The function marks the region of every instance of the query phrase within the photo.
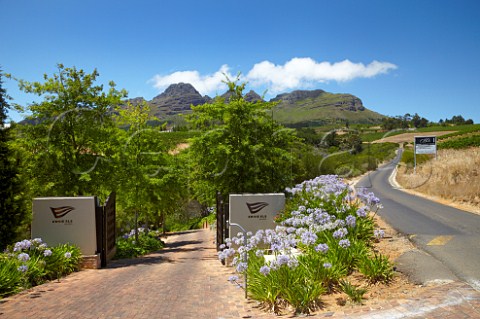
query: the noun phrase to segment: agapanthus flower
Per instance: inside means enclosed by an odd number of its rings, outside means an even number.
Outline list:
[[[348,233],[348,230],[345,228],[341,228],[337,230],[333,233],[333,237],[336,239],[344,238]]]
[[[327,262],[323,264],[323,267],[327,269],[330,269],[332,266],[332,264]]]
[[[18,267],[17,270],[23,273],[24,273],[28,270],[28,266],[26,265],[22,265]]]
[[[348,215],[345,220],[347,225],[347,226],[352,227],[352,228],[356,226],[356,218],[354,216],[350,215]]]
[[[46,258],[47,257],[52,255],[52,251],[50,249],[45,249],[47,250],[44,250],[43,254]]]
[[[290,257],[286,255],[281,255],[277,257],[277,264],[280,266],[288,264],[288,263],[290,259]]]
[[[265,265],[263,266],[259,269],[259,272],[265,276],[267,276],[270,272],[270,267],[269,267]]]
[[[240,273],[242,273],[247,270],[248,266],[246,262],[239,262],[236,267],[236,271]]]
[[[287,233],[292,234],[290,233],[295,233],[296,229],[295,227],[288,227],[287,229]]]
[[[350,239],[343,239],[339,241],[339,246],[341,246],[343,248],[348,248],[351,244],[349,240]]]
[[[357,209],[356,213],[358,217],[365,218],[367,216],[367,212],[365,207],[360,207],[362,208]]]
[[[66,252],[64,255],[65,258],[68,259],[72,257],[70,256],[72,256],[70,252]]]
[[[229,276],[228,281],[233,282],[238,281],[239,277],[235,275],[231,275],[233,276]]]
[[[380,229],[376,229],[375,231],[374,229],[374,235],[376,239],[381,239],[383,238],[385,234],[384,230]]]
[[[35,244],[39,244],[37,245],[42,244],[42,239],[40,238],[36,238],[31,241]]]
[[[30,259],[30,256],[26,253],[20,253],[17,258],[18,258],[19,261],[26,262]]]
[[[315,243],[317,239],[318,238],[316,234],[309,231],[305,231],[301,236],[301,240],[304,245],[311,245]]]
[[[319,252],[325,253],[328,252],[329,248],[327,244],[326,243],[322,243],[318,245],[315,248],[316,251]]]
[[[26,239],[19,242],[15,243],[13,251],[16,252],[24,250],[26,250],[30,249],[31,245],[31,242],[28,240]]]

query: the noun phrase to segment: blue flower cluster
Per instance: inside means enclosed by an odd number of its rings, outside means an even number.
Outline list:
[[[308,250],[321,254],[327,254],[332,247],[339,249],[349,249],[354,238],[355,228],[360,220],[368,217],[368,212],[381,207],[379,199],[371,193],[361,190],[355,198],[353,189],[335,175],[325,175],[304,182],[286,190],[294,196],[301,198],[299,206],[294,210],[288,213],[286,218],[274,229],[259,230],[254,234],[247,234],[246,245],[244,235],[240,233],[226,241],[218,255],[221,260],[229,259],[238,272],[244,272],[247,268],[247,256],[250,251],[255,252],[255,256],[260,257],[264,256],[265,264],[259,268],[260,273],[266,276],[272,271],[284,266],[294,268],[298,266],[297,255]],[[375,230],[375,238],[383,237],[383,231]],[[331,263],[326,262],[322,265],[327,269],[332,267]],[[265,255],[265,251],[269,251],[271,255]],[[331,235],[324,237],[325,232]]]
[[[17,268],[20,272],[24,273],[28,271],[28,262],[33,256],[37,256],[48,257],[52,255],[52,251],[44,241],[40,238],[36,238],[32,239],[25,239],[14,244],[12,251],[6,250],[7,256],[18,259],[22,264]],[[65,252],[65,258],[70,258],[71,256],[70,252]]]
[[[47,244],[43,242],[41,238],[36,238],[32,239],[25,239],[21,241],[15,243],[11,252],[7,250],[5,252],[11,257],[16,257],[22,264],[17,268],[20,272],[24,273],[28,271],[28,267],[27,262],[30,260],[31,254],[40,254],[47,257],[52,255],[52,251],[49,249]]]

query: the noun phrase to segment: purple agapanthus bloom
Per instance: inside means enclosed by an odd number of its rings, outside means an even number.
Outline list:
[[[346,248],[350,247],[351,243],[350,243],[349,239],[343,239],[339,241],[339,246],[343,247],[341,248]]]
[[[266,276],[270,273],[270,269],[269,267],[264,265],[264,266],[261,267],[259,271],[259,272],[265,276]]]
[[[286,255],[281,255],[277,257],[277,264],[280,266],[288,264],[288,263],[290,259],[290,257]]]
[[[336,239],[344,238],[348,233],[348,230],[345,228],[341,228],[337,230],[333,233],[333,237]]]
[[[247,270],[248,266],[246,262],[239,262],[236,267],[236,271],[240,273],[242,273]]]
[[[26,253],[20,253],[17,258],[18,258],[19,261],[26,262],[30,259],[30,256]]]
[[[374,229],[374,235],[376,239],[382,239],[384,237],[385,233],[384,231],[380,229],[376,229],[375,231]]]
[[[315,249],[318,253],[319,252],[325,253],[328,252],[329,248],[327,244],[323,243],[320,244],[315,247]]]
[[[316,234],[309,231],[305,231],[301,236],[301,240],[304,245],[311,245],[315,243],[317,239],[318,238]]]
[[[23,273],[24,273],[28,270],[28,266],[26,265],[22,265],[18,267],[17,270]]]
[[[363,218],[365,218],[367,216],[367,212],[365,207],[363,207],[359,208],[356,212],[357,216]]]
[[[355,227],[356,225],[356,218],[354,216],[350,215],[348,215],[345,220],[347,225],[347,226],[351,227]]]

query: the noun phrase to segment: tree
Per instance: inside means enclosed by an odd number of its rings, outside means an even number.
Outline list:
[[[94,85],[99,75],[96,69],[89,74],[75,68],[67,68],[58,63],[58,72],[49,78],[45,73],[43,83],[18,80],[20,89],[27,93],[31,93],[43,97],[43,101],[29,105],[28,110],[33,114],[26,119],[30,124],[22,125],[23,145],[30,155],[27,171],[32,182],[33,196],[57,196],[102,195],[106,197],[110,191],[108,186],[111,173],[108,161],[112,155],[113,149],[111,138],[115,126],[111,118],[111,114],[113,107],[119,104],[122,98],[127,96],[125,90],[119,91],[115,89],[115,83],[111,80],[107,94],[103,90],[103,85]]]
[[[211,103],[196,106],[192,106],[193,113],[187,118],[192,126],[202,131],[201,135],[193,139],[189,150],[191,157],[192,185],[196,196],[202,203],[211,203],[217,190],[224,196],[233,193],[249,193],[282,191],[285,187],[291,184],[293,179],[293,167],[297,164],[290,150],[296,140],[293,130],[284,128],[272,119],[270,111],[275,103],[259,101],[255,102],[249,102],[244,99],[243,92],[246,83],[238,84],[238,78],[233,82],[227,79],[227,83],[229,90],[229,100],[218,97]]]
[[[164,224],[166,214],[171,214],[186,202],[188,190],[187,186],[186,171],[179,160],[172,154],[168,154],[168,147],[162,141],[159,134],[171,134],[161,131],[162,127],[149,125],[154,119],[150,114],[150,106],[145,102],[134,104],[128,103],[123,107],[117,109],[119,114],[116,121],[121,125],[129,127],[125,130],[119,130],[118,135],[119,146],[115,162],[118,168],[116,176],[118,183],[119,194],[118,198],[123,210],[127,215],[127,219],[132,216],[136,236],[138,236],[138,223],[142,222],[148,225],[152,222],[158,227],[160,222]]]
[[[19,159],[16,159],[14,152],[9,144],[12,140],[10,127],[6,127],[7,111],[10,108],[7,102],[8,95],[2,85],[2,80],[3,74],[0,69],[0,186],[0,250],[2,251],[9,244],[16,240],[18,235],[20,226],[24,223],[27,218],[27,212],[23,198],[21,196],[24,190],[19,173]]]

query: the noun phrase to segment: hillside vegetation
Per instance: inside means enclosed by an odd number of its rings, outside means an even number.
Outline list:
[[[281,101],[274,109],[273,115],[274,119],[288,126],[300,127],[309,126],[319,126],[337,123],[358,123],[369,124],[380,123],[385,116],[370,110],[364,107],[360,99],[350,94],[334,94],[317,90],[318,94],[314,95],[291,98],[288,96],[280,96],[272,100]],[[293,92],[289,94],[294,94],[297,92]]]

